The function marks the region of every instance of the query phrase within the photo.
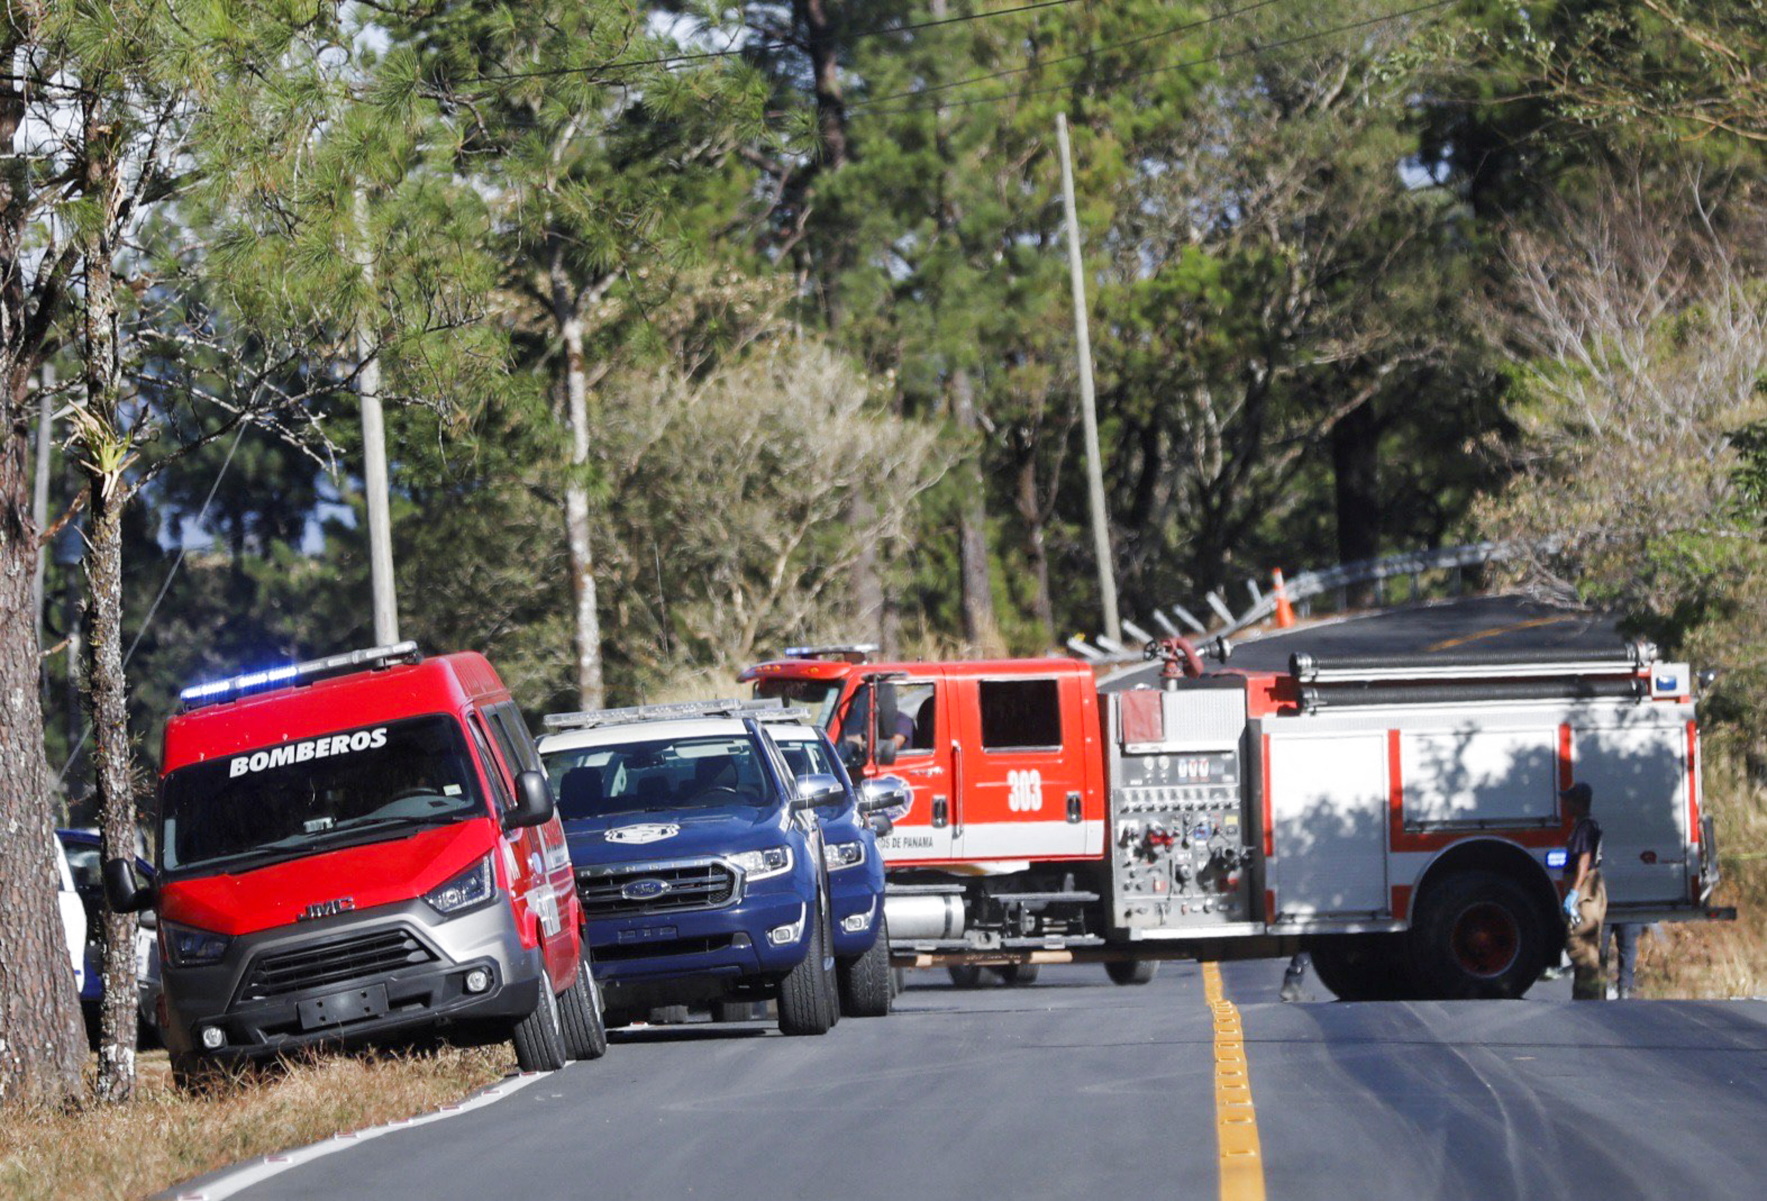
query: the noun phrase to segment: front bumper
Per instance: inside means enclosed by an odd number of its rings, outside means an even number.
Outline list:
[[[168,1019],[161,1036],[172,1053],[198,1053],[222,1059],[264,1058],[318,1044],[357,1044],[438,1026],[484,1025],[501,1031],[534,1011],[546,970],[541,949],[522,946],[507,899],[500,896],[482,909],[445,919],[423,902],[414,900],[236,937],[219,965],[189,968],[161,965]],[[486,969],[492,978],[486,990],[469,994],[465,979],[474,968]],[[217,1026],[226,1040],[219,1049],[205,1046],[202,1031]]]
[[[811,944],[820,883],[820,864],[812,861],[801,844],[793,844],[794,860],[791,870],[769,879],[751,880],[718,855],[690,855],[667,859],[578,864],[577,874],[594,970],[610,1006],[691,1003],[739,992],[762,994],[804,960]],[[655,883],[666,880],[669,887],[658,890]]]
[[[884,892],[881,879],[874,890],[864,871],[854,868],[847,872],[832,874],[830,878],[834,952],[837,958],[852,959],[862,955],[872,947],[881,926]],[[842,880],[843,876],[857,877],[851,881]]]

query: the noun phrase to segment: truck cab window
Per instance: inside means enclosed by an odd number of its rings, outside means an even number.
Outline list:
[[[929,755],[935,748],[936,697],[932,683],[911,683],[898,685],[898,733],[906,738],[898,748],[898,756]]]
[[[982,735],[981,744],[984,750],[1014,750],[1059,748],[1062,744],[1058,681],[1051,679],[980,681],[979,686]]]
[[[878,740],[894,738],[898,755],[930,755],[935,747],[935,688],[932,682],[905,682],[897,684],[897,716],[895,730],[878,730]],[[872,696],[872,684],[862,684],[855,692],[843,715],[839,740],[845,747],[863,747]]]

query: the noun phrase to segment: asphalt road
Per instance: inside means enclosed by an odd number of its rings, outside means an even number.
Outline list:
[[[605,1060],[570,1067],[480,1111],[383,1136],[295,1168],[237,1194],[256,1200],[350,1196],[473,1201],[509,1196],[629,1198],[1091,1198],[1248,1196],[1223,1189],[1216,1111],[1217,1031],[1198,965],[1169,962],[1147,987],[1113,987],[1098,966],[1046,967],[1037,986],[956,991],[941,972],[912,973],[895,1016],[845,1021],[825,1037],[785,1039],[764,1022],[619,1031]],[[1222,964],[1225,997],[1239,1009],[1266,1196],[1281,1199],[1543,1198],[1739,1198],[1767,1193],[1767,1001],[1571,1004],[1568,981],[1541,983],[1521,1002],[1340,1004],[1312,980],[1299,1004],[1277,1001],[1284,960]],[[1324,623],[1241,642],[1229,666],[1280,670],[1295,649],[1322,654],[1615,646],[1612,623],[1511,598],[1480,598]],[[1157,664],[1117,673],[1111,687],[1152,681]]]
[[[1046,967],[1037,986],[956,991],[938,971],[913,973],[892,1017],[844,1021],[825,1037],[786,1039],[762,1022],[617,1031],[606,1059],[572,1066],[493,1106],[433,1125],[403,1130],[292,1170],[239,1194],[257,1200],[353,1196],[470,1201],[509,1196],[631,1198],[988,1198],[1217,1197],[1213,1025],[1196,964],[1168,963],[1147,987],[1115,987],[1097,966]],[[1544,984],[1520,1002],[1341,1004],[1313,985],[1301,1003],[1276,1002],[1282,962],[1224,964],[1225,992],[1241,1013],[1267,1196],[1279,1199],[1547,1198],[1734,1198],[1760,1195],[1767,1151],[1767,1001],[1571,1003],[1564,982]]]

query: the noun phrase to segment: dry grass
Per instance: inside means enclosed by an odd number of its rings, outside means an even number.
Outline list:
[[[71,1112],[0,1108],[0,1196],[13,1201],[60,1201],[64,1198],[121,1199],[145,1197],[186,1179],[271,1152],[312,1144],[339,1132],[430,1112],[498,1079],[514,1068],[507,1045],[476,1049],[445,1048],[424,1054],[327,1057],[262,1074],[255,1082],[224,1085],[210,1095],[191,1097],[175,1092],[164,1052],[145,1053],[141,1059],[137,1100],[128,1105]]]
[[[1692,923],[1664,925],[1661,938],[1647,937],[1640,943],[1639,986],[1647,997],[1722,998],[1767,995],[1767,788],[1749,780],[1739,761],[1720,744],[1708,743],[1704,764],[1706,805],[1715,818],[1723,878],[1713,899],[1715,904],[1736,906],[1739,915],[1734,923]]]

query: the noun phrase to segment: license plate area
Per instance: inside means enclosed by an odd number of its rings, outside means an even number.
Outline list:
[[[389,1011],[385,984],[376,984],[368,987],[348,990],[302,1001],[297,1006],[301,1029],[310,1030],[339,1026],[366,1019],[384,1016]]]

